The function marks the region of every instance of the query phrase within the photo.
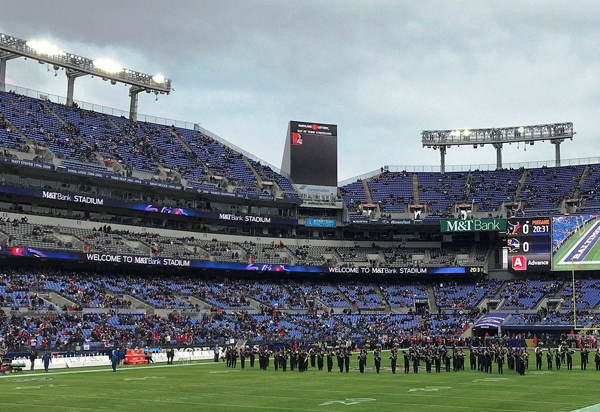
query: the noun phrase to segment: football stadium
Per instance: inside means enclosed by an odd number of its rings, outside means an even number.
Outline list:
[[[235,138],[224,138],[194,122],[171,121],[137,112],[145,98],[178,100],[174,85],[186,88],[185,81],[126,68],[9,33],[0,33],[0,404],[5,411],[215,411],[427,411],[600,412],[600,348],[597,341],[600,324],[600,162],[595,158],[561,159],[561,151],[576,139],[577,123],[560,121],[540,124],[491,124],[487,127],[430,129],[425,123],[419,138],[420,153],[435,152],[437,166],[409,167],[383,165],[372,172],[356,169],[353,178],[340,180],[344,141],[350,134],[343,122],[290,117],[281,128],[280,168],[260,158],[260,131],[256,136],[256,154],[238,148]],[[66,90],[61,96],[8,82],[16,60],[33,70],[41,66],[52,76],[66,78]],[[92,79],[113,94],[124,94],[111,86],[126,85],[130,108],[110,109],[94,100],[80,78]],[[448,152],[472,153],[493,148],[496,162],[488,167],[447,165]],[[552,146],[553,158],[530,165],[527,149]],[[504,162],[503,153],[511,145],[524,148],[521,166]]]

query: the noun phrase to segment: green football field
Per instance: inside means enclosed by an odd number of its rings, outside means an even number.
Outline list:
[[[379,412],[418,411],[524,411],[555,412],[582,410],[586,412],[600,411],[600,373],[592,362],[586,371],[580,370],[576,353],[574,370],[547,371],[537,372],[533,370],[534,359],[530,358],[530,369],[524,377],[506,369],[503,375],[471,371],[467,363],[465,371],[455,372],[404,374],[402,367],[393,376],[388,366],[378,376],[372,368],[361,374],[352,368],[349,373],[319,371],[311,367],[306,373],[260,370],[256,363],[255,368],[229,369],[222,363],[203,362],[171,365],[123,366],[115,373],[109,368],[55,370],[48,373],[27,371],[0,377],[0,407],[2,411],[44,411],[125,411],[162,412],[207,411],[214,412],[237,411],[375,411]],[[356,359],[352,359],[351,368],[356,365]]]

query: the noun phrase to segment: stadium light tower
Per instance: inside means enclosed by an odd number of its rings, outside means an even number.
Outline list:
[[[65,52],[49,42],[44,40],[37,40],[28,41],[0,33],[0,91],[5,91],[6,71],[7,61],[18,57],[28,58],[51,65],[56,70],[64,68],[68,80],[67,89],[67,105],[71,106],[73,102],[74,86],[76,78],[88,75],[95,76],[114,85],[118,83],[123,83],[130,86],[130,118],[137,120],[138,94],[143,91],[157,95],[162,94],[171,94],[171,80],[165,78],[161,75],[151,75],[124,68],[116,62],[106,59],[99,59],[93,60],[88,58]]]
[[[502,149],[504,144],[521,142],[532,145],[537,141],[548,141],[555,146],[555,160],[556,166],[560,166],[560,144],[567,138],[572,139],[575,133],[571,122],[559,123],[538,125],[480,129],[437,130],[433,131],[428,130],[422,131],[422,146],[440,150],[441,160],[440,172],[445,173],[445,157],[448,146],[456,146],[471,145],[476,148],[491,144],[496,149],[497,165],[498,170],[502,168]]]

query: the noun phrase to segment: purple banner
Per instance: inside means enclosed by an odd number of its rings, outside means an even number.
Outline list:
[[[18,159],[2,156],[0,156],[0,162],[3,163],[16,165],[30,167],[43,170],[47,170],[54,171],[55,169],[54,164],[50,163],[35,161],[24,159]]]
[[[473,329],[496,329],[504,323],[509,315],[508,313],[489,313],[480,319],[473,325]]]

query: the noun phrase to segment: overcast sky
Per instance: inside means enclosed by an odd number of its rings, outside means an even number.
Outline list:
[[[60,0],[53,1],[25,0],[3,3],[0,31],[24,39],[49,39],[68,52],[91,58],[112,57],[124,67],[151,74],[160,73],[173,80],[174,92],[168,96],[140,95],[139,113],[196,123],[265,161],[280,167],[288,121],[295,120],[338,124],[339,181],[389,165],[439,165],[439,152],[421,147],[421,130],[499,127],[573,121],[577,137],[562,144],[562,159],[600,156],[599,134],[595,131],[600,100],[600,8],[596,1],[333,1],[252,1]],[[30,60],[17,59],[8,62],[7,83],[59,95],[66,96],[66,77]],[[77,79],[74,99],[127,110],[130,102],[125,87],[86,77]],[[528,147],[512,145],[504,148],[504,163],[554,159],[554,147],[547,142]],[[474,149],[470,146],[448,150],[447,165],[495,164],[493,147]]]

